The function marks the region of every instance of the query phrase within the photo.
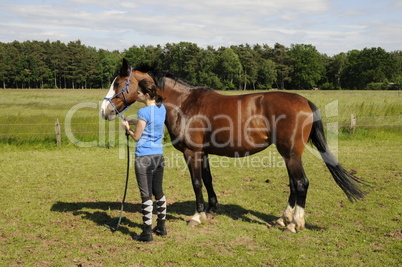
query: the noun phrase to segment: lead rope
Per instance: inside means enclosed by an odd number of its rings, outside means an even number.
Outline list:
[[[129,138],[129,133],[130,132],[126,131],[126,140],[127,160],[127,164],[126,177],[124,193],[121,205],[120,214],[120,215],[116,224],[116,219],[115,219],[108,223],[103,225],[114,231],[115,231],[119,228],[121,221],[125,219],[125,217],[122,217],[124,206],[124,202],[125,202],[128,185],[129,176],[130,160]]]

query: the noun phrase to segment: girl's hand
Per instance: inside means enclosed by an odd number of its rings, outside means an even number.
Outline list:
[[[130,129],[129,122],[125,120],[122,120],[121,123],[123,130],[129,131]]]

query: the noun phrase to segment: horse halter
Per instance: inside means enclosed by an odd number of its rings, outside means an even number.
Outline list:
[[[129,76],[128,77],[125,85],[119,93],[117,93],[111,97],[105,97],[104,99],[108,101],[111,105],[115,111],[118,116],[122,119],[124,119],[123,115],[121,114],[125,111],[130,107],[130,105],[127,100],[127,98],[125,92],[128,93],[130,93],[129,87],[131,80],[130,80],[133,70],[134,69],[130,68]],[[115,98],[121,94],[123,97],[123,101],[126,107],[120,112],[117,109],[115,105],[112,101]]]

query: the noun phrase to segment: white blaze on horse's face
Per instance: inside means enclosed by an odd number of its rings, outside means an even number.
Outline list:
[[[112,121],[116,118],[116,113],[109,100],[105,99],[104,99],[101,105],[100,109],[100,113],[103,119],[107,120]],[[117,78],[115,78],[112,83],[108,92],[105,98],[110,98],[114,96],[115,94],[114,87],[114,83],[116,79]]]

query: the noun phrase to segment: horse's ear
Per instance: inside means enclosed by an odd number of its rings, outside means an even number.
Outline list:
[[[120,70],[119,75],[123,77],[125,76],[129,76],[129,65],[127,59],[123,58],[123,62],[121,67]]]

